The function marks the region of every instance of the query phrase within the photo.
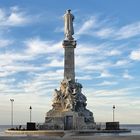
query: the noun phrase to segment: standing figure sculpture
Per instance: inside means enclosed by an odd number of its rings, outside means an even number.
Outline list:
[[[70,12],[72,10],[68,9],[70,10],[67,10],[64,16],[64,29],[65,39],[68,40],[73,40],[74,38],[72,36],[74,33],[73,23],[74,17]]]

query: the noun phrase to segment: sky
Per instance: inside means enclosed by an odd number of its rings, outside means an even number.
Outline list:
[[[92,111],[96,122],[103,122],[112,121],[112,106],[116,105],[115,114],[115,120],[121,123],[140,124],[140,70],[140,8],[139,10],[140,1],[138,0],[89,0],[84,1],[78,0],[72,0],[68,1],[64,0],[18,0],[0,0],[0,124],[10,124],[11,114],[11,104],[10,99],[14,99],[14,124],[25,124],[29,119],[29,107],[32,106],[32,121],[44,123],[46,112],[51,109],[52,101],[54,94],[54,89],[59,89],[60,83],[63,79],[63,70],[64,50],[62,46],[62,43],[64,39],[64,34],[63,30],[64,26],[63,15],[67,9],[71,9],[72,13],[75,17],[74,22],[74,37],[77,42],[77,46],[75,50],[75,65],[76,78],[83,86],[82,92],[87,98],[87,108]]]

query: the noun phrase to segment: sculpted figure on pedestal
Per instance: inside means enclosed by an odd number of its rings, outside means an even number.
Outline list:
[[[73,81],[69,79],[66,79],[61,82],[60,90],[55,89],[55,94],[54,103],[61,103],[61,107],[66,110],[82,111],[85,110],[87,104],[86,103],[87,99],[86,99],[85,95],[82,94],[82,86],[81,84],[77,82],[73,82]]]
[[[59,102],[61,101],[62,97],[61,92],[59,90],[55,89],[54,97],[53,101],[54,103]]]
[[[73,40],[74,38],[72,36],[74,33],[73,23],[74,17],[70,12],[72,10],[68,9],[70,10],[67,10],[64,16],[64,29],[65,39],[68,40]]]

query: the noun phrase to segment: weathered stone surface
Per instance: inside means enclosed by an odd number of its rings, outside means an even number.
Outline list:
[[[68,79],[64,79],[61,83],[60,88],[59,90],[55,89],[55,95],[52,106],[54,107],[48,112],[47,113],[45,121],[45,123],[49,125],[52,130],[54,124],[53,124],[56,119],[55,117],[62,118],[60,119],[64,120],[58,123],[54,123],[56,124],[60,127],[57,128],[64,128],[68,129],[67,126],[68,125],[64,122],[68,115],[70,119],[70,115],[72,120],[71,123],[73,123],[72,128],[73,129],[93,129],[94,127],[94,120],[93,113],[87,109],[86,108],[87,103],[86,102],[87,100],[85,96],[82,92],[82,85],[79,83]],[[48,123],[48,120],[51,120],[51,123]]]
[[[74,81],[75,79],[75,63],[74,58],[75,60],[74,55],[74,49],[76,46],[76,41],[68,41],[64,40],[63,42],[64,52],[64,79],[70,79]]]
[[[46,117],[45,119],[45,123],[42,125],[40,125],[40,129],[45,130],[43,129],[48,130],[64,130],[64,118],[63,117],[53,116],[55,117],[52,116],[50,117]]]
[[[69,46],[73,46],[75,49],[77,44],[75,40],[64,40],[62,44],[64,48]]]
[[[54,92],[54,97],[52,107],[52,109],[46,113],[45,124],[41,127],[44,129],[67,129],[65,130],[74,129],[93,129],[95,125],[93,114],[92,112],[87,109],[86,110],[87,102],[86,104],[87,99],[85,95],[82,93],[82,89],[83,85],[76,81],[75,80],[75,65],[74,54],[74,50],[76,47],[76,42],[72,36],[74,32],[73,29],[72,20],[69,21],[69,16],[73,16],[69,13],[68,12],[65,16],[65,31],[66,37],[64,41],[63,40],[63,45],[65,53],[64,60],[64,78],[61,83],[60,85],[60,89],[55,89]],[[71,24],[70,26],[66,24]]]
[[[72,36],[74,33],[73,23],[74,17],[70,12],[72,10],[68,9],[70,10],[67,10],[64,16],[64,29],[65,39],[68,40],[73,40],[74,38]]]
[[[119,126],[119,122],[106,122],[106,130],[119,130],[120,129]]]

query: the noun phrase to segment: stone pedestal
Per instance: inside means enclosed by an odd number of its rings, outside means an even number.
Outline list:
[[[45,118],[45,122],[42,126],[41,124],[39,129],[48,130],[80,130],[93,129],[95,128],[95,124],[94,122],[90,122],[86,123],[85,118],[84,116],[81,116],[77,113],[79,112],[71,111],[64,111],[58,114],[61,116],[48,116],[50,117],[46,116]]]
[[[74,52],[74,48],[76,48],[76,41],[74,40],[64,40],[63,42],[64,52],[65,50],[64,65],[64,78],[60,85],[60,89],[59,90],[55,89],[54,94],[55,96],[53,100],[52,109],[46,113],[45,122],[40,128],[41,129],[51,129],[49,130],[56,129],[63,129],[67,130],[80,129],[93,129],[95,126],[94,120],[93,113],[87,109],[86,108],[87,104],[86,101],[87,101],[86,97],[82,92],[82,84],[79,83],[75,81],[75,69]]]
[[[119,126],[119,122],[106,122],[106,130],[119,130],[120,129]]]
[[[25,129],[30,130],[36,130],[36,123],[32,122],[27,122],[27,128]]]
[[[55,95],[52,106],[53,108],[49,111],[46,113],[45,122],[40,128],[41,129],[51,129],[49,130],[58,129],[70,130],[77,129],[75,130],[87,129],[94,129],[95,125],[93,114],[92,112],[87,109],[86,108],[87,103],[86,102],[87,100],[85,96],[82,92],[82,85],[72,80],[64,79],[61,83],[60,88],[59,90],[55,89]]]

